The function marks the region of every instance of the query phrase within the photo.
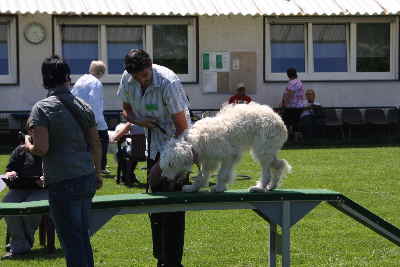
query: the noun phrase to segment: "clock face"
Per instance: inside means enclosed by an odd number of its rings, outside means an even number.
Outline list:
[[[26,40],[31,43],[36,44],[43,42],[46,37],[46,33],[44,27],[41,25],[36,23],[32,23],[27,26],[24,33]]]

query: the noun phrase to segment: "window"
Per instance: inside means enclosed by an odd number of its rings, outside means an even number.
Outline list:
[[[265,76],[267,80],[274,80],[278,81],[287,80],[286,70],[291,67],[296,68],[302,80],[393,80],[398,78],[397,64],[398,60],[398,18],[394,17],[368,18],[302,18],[295,17],[283,19],[266,18]]]
[[[96,60],[98,57],[98,26],[64,26],[61,28],[62,36],[62,55],[65,60],[69,65],[71,69],[71,74],[83,74],[88,72],[89,67],[92,60]]]
[[[89,65],[92,60],[103,60],[107,66],[106,74],[102,80],[105,82],[118,83],[124,68],[124,58],[129,49],[143,48],[150,54],[155,64],[163,65],[173,70],[180,77],[183,82],[197,82],[196,41],[196,20],[192,18],[126,18],[122,17],[114,18],[104,18],[58,17],[56,21],[55,34],[55,52],[61,54],[70,65],[73,83],[80,75],[88,72]]]
[[[363,23],[361,24],[357,24],[357,72],[390,72],[390,24],[386,23],[377,24],[367,23]]]
[[[322,25],[314,24],[312,28],[313,32],[313,52],[314,68],[314,72],[347,72],[347,53],[346,30],[346,25]]]
[[[108,73],[113,74],[121,74],[124,69],[123,59],[128,51],[131,49],[142,49],[144,45],[144,31],[143,27],[126,27],[114,26],[110,26],[106,28],[107,30],[107,44],[108,66]]]
[[[305,44],[304,25],[271,25],[271,48],[272,68],[272,72],[277,73],[286,72],[287,66],[291,66],[296,68],[300,72],[304,72],[305,68]]]
[[[188,46],[187,25],[154,25],[153,30],[153,47],[154,63],[166,66],[171,69],[175,70],[177,73],[188,74],[189,70],[188,65]]]
[[[0,84],[12,84],[17,82],[17,69],[16,40],[15,36],[17,35],[16,30],[16,23],[14,18],[0,17]]]
[[[0,75],[6,75],[9,73],[8,46],[8,35],[9,37],[8,30],[8,25],[6,24],[0,24]]]

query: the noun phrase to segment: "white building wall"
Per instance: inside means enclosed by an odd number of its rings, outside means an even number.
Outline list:
[[[44,58],[50,56],[52,49],[52,39],[51,16],[47,15],[29,15],[22,16],[18,16],[18,45],[19,61],[18,65],[19,69],[19,85],[0,85],[0,110],[30,110],[34,103],[45,96],[46,92],[42,87],[41,74],[41,64]],[[45,41],[38,45],[32,45],[26,41],[23,35],[23,31],[28,24],[33,22],[37,22],[43,25],[47,31],[47,36]]]
[[[263,82],[263,17],[237,16],[223,16],[221,17],[199,17],[199,45],[200,55],[205,51],[214,50],[237,51],[253,51],[257,52],[258,60],[257,82],[258,86],[256,94],[251,96],[255,101],[267,104],[275,107],[279,105],[283,91],[286,86],[286,82]],[[400,105],[400,81],[362,81],[340,82],[310,82],[304,81],[305,88],[313,88],[317,93],[319,102],[325,106],[383,106]],[[202,93],[202,71],[200,68],[200,78],[199,85],[186,86],[189,97],[190,96],[193,108],[218,108],[230,95],[222,94],[206,94]]]
[[[201,60],[201,54],[206,51],[255,51],[258,57],[257,68],[257,93],[251,96],[255,101],[275,106],[279,104],[286,82],[263,82],[263,18],[246,16],[223,16],[219,17],[199,17],[199,60]],[[42,87],[40,68],[43,59],[52,54],[52,17],[48,15],[18,15],[19,41],[19,85],[13,86],[0,85],[0,110],[29,110],[36,101],[44,97],[46,92]],[[304,82],[306,88],[312,88],[316,90],[319,102],[325,106],[369,106],[400,105],[400,81],[362,81],[360,82]],[[219,108],[221,104],[227,100],[230,94],[203,93],[202,69],[199,69],[199,84],[185,84],[184,86],[189,97],[193,108],[197,109],[204,108]],[[32,22],[37,22],[45,26],[48,35],[45,41],[38,45],[33,45],[24,40],[23,33],[25,26]],[[118,84],[105,84],[105,109],[121,109],[121,104],[116,94]]]

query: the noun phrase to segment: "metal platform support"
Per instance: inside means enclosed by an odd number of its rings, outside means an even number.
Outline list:
[[[277,255],[282,255],[282,267],[290,267],[291,260],[290,255],[290,228],[299,221],[312,210],[319,205],[321,201],[290,201],[281,201],[266,203],[254,203],[255,212],[269,223],[269,267],[276,267]],[[277,224],[281,227],[282,234],[278,233]]]

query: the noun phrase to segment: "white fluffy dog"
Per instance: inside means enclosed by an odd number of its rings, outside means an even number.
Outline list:
[[[162,175],[172,180],[191,170],[193,162],[199,167],[199,175],[193,179],[193,184],[182,187],[184,192],[195,192],[207,185],[211,172],[216,170],[220,166],[216,184],[211,190],[215,192],[222,192],[227,190],[227,185],[233,181],[233,167],[240,159],[242,152],[251,149],[253,157],[262,165],[262,176],[255,186],[249,188],[249,192],[265,192],[276,188],[281,180],[291,171],[291,167],[286,160],[276,158],[277,154],[287,139],[288,135],[286,127],[280,116],[268,106],[251,102],[250,104],[227,105],[214,117],[208,117],[198,121],[179,138],[168,142],[160,158],[160,166],[162,170]]]

